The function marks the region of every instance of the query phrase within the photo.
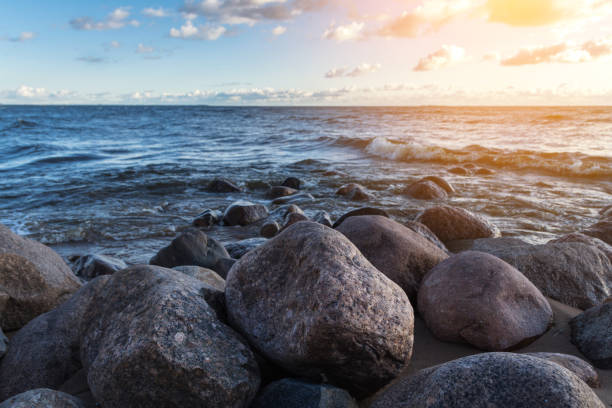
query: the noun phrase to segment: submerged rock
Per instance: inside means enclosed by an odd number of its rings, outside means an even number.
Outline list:
[[[448,172],[454,174],[460,175],[467,176],[471,175],[471,172],[467,169],[463,167],[454,167],[450,169],[449,168]]]
[[[541,293],[523,274],[507,263],[489,254],[479,252],[467,251],[450,257],[433,268],[423,279],[418,296],[418,310],[432,333],[440,340],[453,342],[466,343],[486,351],[503,351],[525,346],[535,340],[547,331],[551,324],[553,316],[551,307],[546,299]]]
[[[272,204],[276,205],[291,204],[307,204],[315,201],[315,198],[311,194],[303,192],[293,194],[289,196],[277,198],[272,201]]]
[[[237,259],[241,258],[245,254],[250,251],[264,244],[268,241],[266,238],[251,238],[243,240],[234,242],[226,244],[226,249],[232,258]]]
[[[301,180],[295,177],[289,177],[285,179],[281,185],[284,186],[292,188],[296,190],[299,190],[301,185]]]
[[[448,198],[448,194],[444,189],[434,182],[429,180],[421,180],[409,186],[406,190],[406,194],[414,198],[424,200],[433,200],[431,199],[443,200]]]
[[[531,353],[526,353],[526,354],[534,357],[541,358],[559,365],[569,370],[591,387],[596,389],[600,384],[599,377],[597,371],[587,362],[575,356],[566,354],[545,352],[535,352]]]
[[[357,201],[364,201],[372,199],[373,197],[367,190],[366,188],[359,184],[354,183],[350,183],[340,187],[336,192],[337,196],[338,195],[344,196],[352,200]]]
[[[339,388],[324,384],[315,384],[293,379],[286,378],[267,385],[253,403],[250,408],[358,408],[358,405],[348,392]]]
[[[217,178],[210,182],[207,188],[207,192],[220,193],[241,192],[242,190],[235,184],[231,181],[227,179],[223,178]]]
[[[280,226],[276,221],[272,221],[263,225],[260,230],[260,235],[265,238],[271,238],[275,236],[280,230]]]
[[[416,301],[416,296],[422,279],[428,271],[448,257],[446,253],[418,233],[388,218],[380,216],[356,216],[347,219],[336,229],[349,239],[374,266],[401,287],[412,301]]]
[[[282,232],[290,226],[298,222],[304,221],[308,221],[309,219],[306,215],[298,213],[289,213],[285,218],[283,227],[281,229]]]
[[[198,215],[193,221],[193,225],[197,227],[209,227],[217,224],[222,220],[223,215],[220,211],[208,209]]]
[[[237,201],[230,205],[226,210],[224,214],[223,221],[225,225],[232,226],[238,225],[243,226],[249,225],[267,217],[268,215],[268,209],[263,205],[245,201]]]
[[[297,193],[297,189],[292,188],[284,186],[273,186],[268,190],[267,194],[266,194],[268,198],[273,199],[281,197],[289,196]]]
[[[35,241],[21,237],[15,234],[8,228],[0,224],[0,327],[7,331],[19,329],[35,317],[56,307],[66,300],[81,287],[81,283],[61,257],[50,248]]]
[[[120,270],[128,267],[126,263],[119,259],[103,255],[97,255],[89,255],[79,256],[74,262],[74,273],[78,276],[86,280],[90,280],[101,275],[110,275]]]
[[[66,393],[49,389],[35,389],[13,396],[0,404],[0,408],[86,408],[87,406],[82,400]]]
[[[401,378],[381,393],[372,403],[371,408],[388,408],[438,407],[453,408],[480,407],[518,408],[531,407],[579,408],[604,408],[604,405],[594,392],[580,379],[568,370],[546,360],[526,355],[507,353],[485,353],[462,358],[417,372],[414,376]]]
[[[333,221],[332,223],[331,217],[327,211],[319,211],[314,215],[312,219],[313,221],[323,225],[331,228],[333,225]]]
[[[438,176],[427,176],[422,179],[422,180],[429,181],[433,182],[446,191],[446,193],[450,194],[454,194],[456,191],[452,185],[447,181],[443,178]]]
[[[609,302],[592,308],[577,316],[569,322],[572,330],[572,341],[585,356],[597,367],[603,369],[612,369],[612,303]]]
[[[340,233],[316,223],[306,221],[295,224],[262,246],[242,257],[229,272],[226,285],[226,303],[230,323],[247,337],[251,345],[272,362],[296,375],[318,380],[322,378],[362,396],[375,391],[394,378],[409,361],[412,349],[414,319],[412,308],[405,293],[394,283],[373,267],[352,243]]]
[[[597,223],[582,231],[586,235],[592,236],[601,240],[609,245],[612,245],[612,219],[605,219]]]
[[[362,207],[364,208],[359,208],[348,212],[343,215],[333,224],[333,228],[337,228],[340,225],[348,218],[358,216],[372,215],[376,215],[385,217],[390,218],[389,214],[384,210],[376,208],[368,207]]]
[[[416,221],[426,225],[443,243],[456,240],[497,237],[501,235],[499,229],[482,216],[474,214],[462,208],[447,206],[438,206],[426,210],[417,217]]]

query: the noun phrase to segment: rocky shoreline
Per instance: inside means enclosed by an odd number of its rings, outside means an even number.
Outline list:
[[[424,209],[413,221],[399,223],[383,210],[366,206],[372,194],[359,184],[341,185],[335,194],[364,205],[334,220],[325,211],[311,212],[306,208],[314,199],[293,176],[266,192],[270,205],[238,200],[224,209],[207,209],[145,265],[127,265],[121,260],[91,253],[68,258],[71,267],[49,247],[19,236],[0,224],[0,400],[3,407],[407,407],[612,407],[612,213],[607,206],[593,226],[537,246],[502,235],[498,227],[480,215],[444,203],[449,196],[461,194],[443,178],[431,176],[406,187],[405,194],[418,200],[434,200],[438,205]],[[223,245],[208,234],[212,226],[256,229],[260,236]],[[213,194],[235,194],[242,189],[230,180],[216,178],[206,189]]]

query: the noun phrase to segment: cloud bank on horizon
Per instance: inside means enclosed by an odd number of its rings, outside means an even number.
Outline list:
[[[612,0],[184,0],[157,3],[146,0],[134,0],[130,3],[65,1],[65,7],[55,13],[31,13],[37,0],[10,3],[0,29],[0,48],[9,63],[0,65],[0,103],[105,103],[324,104],[612,104],[612,84],[603,83],[612,57]],[[227,84],[247,81],[255,86],[238,89]]]

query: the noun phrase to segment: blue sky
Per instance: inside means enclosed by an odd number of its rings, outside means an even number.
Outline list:
[[[503,104],[612,104],[612,84],[603,79],[609,76],[612,51],[612,1],[602,0],[268,0],[88,1],[0,0],[0,103],[188,103],[285,105],[290,104],[323,105]]]

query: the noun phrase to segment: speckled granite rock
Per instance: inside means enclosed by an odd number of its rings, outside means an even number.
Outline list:
[[[598,373],[590,364],[576,356],[558,353],[542,352],[526,353],[526,354],[538,358],[542,358],[546,360],[557,364],[573,372],[577,376],[591,387],[596,389],[600,384]]]
[[[244,334],[252,345],[268,359],[296,375],[316,379],[326,378],[329,382],[362,396],[375,391],[395,377],[408,362],[412,351],[414,317],[412,308],[405,293],[394,283],[373,267],[352,243],[340,233],[317,223],[305,221],[295,224],[262,246],[242,257],[229,272],[226,287],[226,301],[229,319],[232,325]]]
[[[605,254],[612,263],[612,246],[597,238],[580,233],[571,233],[550,241],[547,243],[555,243],[576,242],[585,244],[593,246],[597,248]]]
[[[594,307],[575,317],[570,323],[572,330],[572,341],[579,349],[596,367],[604,369],[612,369],[612,303],[608,302],[602,305]]]
[[[420,407],[471,408],[539,408],[543,407],[568,408],[606,408],[589,386],[568,370],[546,360],[530,356],[510,353],[486,353],[466,357],[423,370],[410,377],[403,377],[379,395],[372,403],[371,408],[409,408]]]
[[[62,392],[44,388],[42,389],[34,389],[12,397],[0,404],[0,408],[86,408],[85,403],[78,398]]]
[[[444,243],[455,240],[497,237],[501,235],[499,229],[482,216],[474,214],[462,208],[447,206],[438,206],[426,210],[417,217],[416,221],[424,224]]]
[[[255,400],[250,408],[358,408],[358,405],[348,392],[342,389],[323,384],[315,384],[293,379],[286,378],[272,383],[266,386]]]

